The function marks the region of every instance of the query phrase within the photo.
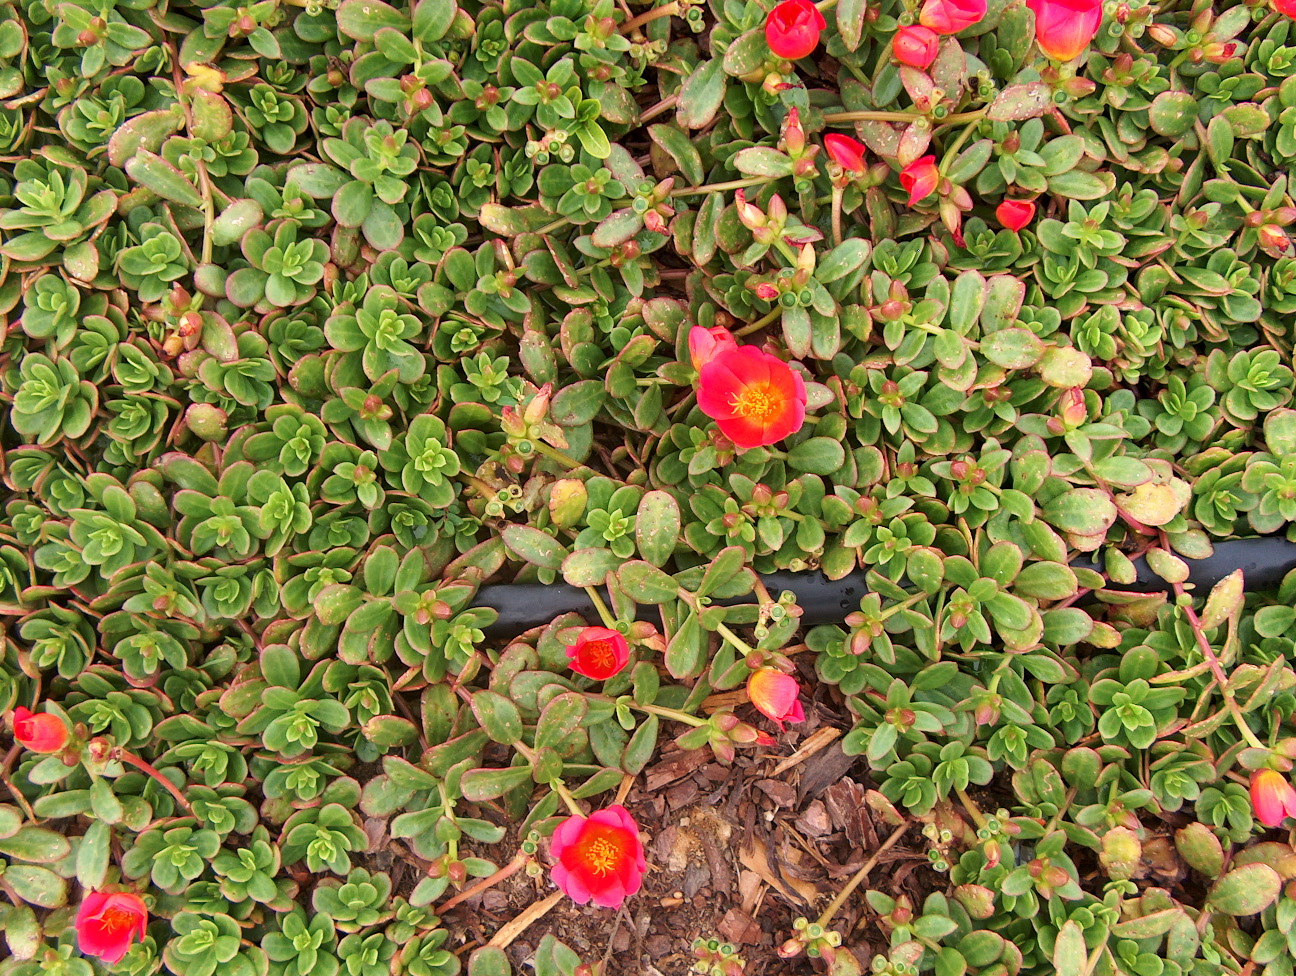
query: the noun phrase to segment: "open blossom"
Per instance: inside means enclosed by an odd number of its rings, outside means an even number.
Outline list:
[[[1103,16],[1102,0],[1027,0],[1027,6],[1035,15],[1036,40],[1040,48],[1050,57],[1061,62],[1069,61],[1081,54],[1098,32]]]
[[[927,27],[918,25],[900,27],[893,39],[893,54],[900,63],[925,70],[936,58],[939,48],[939,35]]]
[[[739,346],[720,353],[701,369],[698,386],[698,404],[704,413],[716,421],[721,432],[739,448],[748,449],[773,444],[799,430],[804,421],[807,396],[804,382],[799,374],[782,360],[753,346]]]
[[[688,340],[690,357],[694,369],[700,371],[704,365],[725,349],[734,348],[738,345],[731,331],[718,325],[709,329],[694,325],[690,330]]]
[[[919,24],[939,34],[955,34],[977,23],[985,16],[987,9],[986,0],[925,0],[919,15]]]
[[[601,907],[619,908],[626,898],[638,892],[647,867],[636,823],[625,807],[617,805],[595,812],[588,817],[572,816],[562,822],[552,835],[551,854],[554,860],[551,876],[556,885],[579,905],[592,901]]]
[[[805,718],[799,698],[800,687],[795,678],[773,667],[762,667],[752,672],[748,679],[747,686],[748,697],[757,709],[776,723],[781,730],[786,722],[801,723]]]
[[[824,136],[824,144],[828,154],[843,170],[855,174],[862,174],[865,170],[864,154],[867,148],[856,139],[836,133],[831,133]]]
[[[809,55],[818,44],[821,32],[827,25],[825,19],[810,0],[783,0],[768,15],[765,27],[765,33],[768,45],[775,55],[786,60],[798,60]]]
[[[1006,199],[996,207],[996,216],[1001,225],[1007,229],[1016,232],[1029,225],[1034,218],[1036,211],[1036,204],[1031,201]]]
[[[1296,19],[1296,0],[1273,0],[1273,8],[1280,13],[1288,17]]]
[[[571,669],[577,673],[598,680],[605,680],[620,672],[627,665],[630,656],[628,642],[622,634],[606,627],[592,626],[582,630],[575,644],[567,646],[567,652]]]
[[[1281,773],[1271,769],[1264,769],[1253,773],[1250,788],[1251,800],[1256,817],[1266,826],[1273,827],[1279,826],[1286,817],[1296,817],[1296,790]]]
[[[935,190],[940,180],[940,175],[933,155],[926,155],[910,164],[900,174],[899,179],[902,187],[910,194],[909,205],[913,206]]]
[[[90,891],[86,895],[78,911],[75,925],[79,949],[83,954],[100,957],[109,965],[116,965],[126,954],[132,943],[145,938],[148,912],[143,901],[138,894],[121,892],[110,893]]]
[[[36,753],[49,754],[59,752],[67,743],[71,733],[64,721],[56,715],[45,713],[34,713],[20,705],[13,712],[13,731],[15,740],[29,750]]]

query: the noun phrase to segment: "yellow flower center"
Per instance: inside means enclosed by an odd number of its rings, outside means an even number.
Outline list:
[[[785,397],[768,382],[744,387],[741,393],[730,395],[730,405],[738,415],[754,419],[765,423],[783,407]]]
[[[100,915],[98,920],[107,934],[114,934],[129,929],[135,922],[135,914],[124,909],[114,907],[106,910]]]
[[[596,839],[586,847],[585,854],[586,864],[590,871],[601,876],[611,873],[615,868],[620,858],[620,852],[614,844],[605,838],[600,837]]]
[[[584,644],[583,652],[590,667],[601,671],[610,669],[615,666],[615,658],[610,641],[604,640],[595,640]]]

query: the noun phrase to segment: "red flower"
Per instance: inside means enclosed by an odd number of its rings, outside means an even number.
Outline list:
[[[567,651],[571,669],[578,674],[599,680],[605,680],[620,672],[629,661],[629,647],[625,637],[618,632],[605,627],[591,626],[582,630],[575,644],[567,646]]]
[[[690,328],[688,340],[690,356],[693,367],[699,371],[708,362],[725,349],[737,347],[736,339],[728,329],[718,326],[709,329],[697,326]]]
[[[70,731],[62,719],[52,714],[44,713],[33,713],[25,707],[19,706],[13,712],[13,731],[15,740],[32,752],[50,754],[60,752],[70,739]]]
[[[91,891],[87,893],[79,908],[75,924],[80,952],[102,958],[108,965],[116,965],[125,955],[136,938],[142,941],[145,937],[148,912],[143,900],[135,893],[111,893]]]
[[[587,904],[591,899],[600,907],[619,908],[625,899],[638,891],[647,867],[635,820],[623,806],[613,806],[594,813],[589,817],[570,816],[554,830],[550,851],[555,862],[550,873],[554,883],[578,904]]]
[[[935,190],[940,180],[940,175],[936,165],[934,155],[926,155],[910,164],[900,173],[899,179],[902,187],[910,194],[909,205],[913,206]]]
[[[749,699],[758,710],[776,723],[782,731],[785,722],[802,722],[806,718],[798,698],[800,688],[795,678],[772,667],[762,667],[752,672],[748,678],[747,689]]]
[[[1296,816],[1296,791],[1280,772],[1270,769],[1264,769],[1253,773],[1250,788],[1250,793],[1254,812],[1259,820],[1268,827],[1277,827],[1287,816]]]
[[[955,34],[977,23],[985,16],[987,8],[986,0],[926,0],[919,14],[919,24],[939,34]]]
[[[1296,0],[1273,0],[1273,6],[1276,11],[1296,20]]]
[[[818,44],[821,32],[827,25],[825,19],[810,0],[782,0],[768,16],[765,27],[765,33],[768,45],[775,55],[786,60],[798,60],[809,55]]]
[[[996,217],[1003,227],[1015,232],[1019,231],[1031,223],[1035,216],[1036,210],[1036,205],[1033,201],[1006,199],[996,207]]]
[[[1103,15],[1102,0],[1027,0],[1027,5],[1035,15],[1036,40],[1040,48],[1050,57],[1061,62],[1069,61],[1081,54],[1099,30]]]
[[[831,133],[824,136],[824,144],[828,154],[843,170],[856,174],[862,174],[865,170],[864,154],[867,149],[863,144],[851,137],[835,133]]]
[[[927,27],[918,25],[901,27],[893,38],[893,53],[900,63],[925,70],[936,58],[939,46],[939,35]]]
[[[722,352],[703,367],[699,377],[698,404],[704,413],[716,421],[720,431],[738,447],[746,449],[773,444],[799,430],[804,421],[807,395],[802,377],[782,360],[753,346],[740,346]]]

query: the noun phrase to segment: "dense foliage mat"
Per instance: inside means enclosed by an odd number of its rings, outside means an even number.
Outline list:
[[[1235,537],[1296,534],[1296,414],[1293,399],[1296,53],[1291,0],[924,0],[745,0],[398,0],[0,0],[0,474],[0,708],[15,739],[0,765],[0,976],[173,973],[177,976],[499,976],[532,964],[539,976],[600,970],[549,933],[525,954],[452,937],[449,921],[515,874],[570,895],[598,926],[654,879],[653,824],[631,815],[643,771],[692,754],[759,775],[768,795],[832,741],[851,818],[799,902],[773,843],[748,874],[783,908],[760,970],[1058,976],[1292,975],[1296,948],[1296,853],[1290,845],[1295,696],[1296,577],[1254,594],[1238,573],[1196,593],[1186,562]],[[563,615],[514,639],[485,636],[497,613],[474,602],[485,584],[561,582],[589,589],[597,614]],[[836,623],[802,629],[793,594],[768,591],[756,573],[867,573],[868,594]],[[698,971],[735,976],[747,963],[702,923]],[[911,856],[902,883],[877,866],[895,844]],[[1133,591],[1140,555],[1166,591]]]

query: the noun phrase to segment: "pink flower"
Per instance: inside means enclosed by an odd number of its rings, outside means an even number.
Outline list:
[[[910,164],[900,174],[899,179],[902,187],[910,194],[909,203],[911,207],[934,191],[940,180],[940,175],[933,155],[926,155]]]
[[[694,325],[690,330],[688,339],[690,356],[694,369],[700,371],[704,365],[724,350],[737,347],[737,341],[728,329],[718,326],[709,329]]]
[[[585,904],[592,900],[601,907],[619,908],[626,898],[638,892],[647,867],[636,822],[624,807],[617,805],[593,813],[590,817],[570,816],[557,827],[552,837],[550,852],[555,862],[550,872],[554,883],[578,904]]]
[[[955,34],[977,23],[985,16],[987,8],[986,0],[926,0],[919,14],[919,24],[939,34]]]
[[[765,27],[765,33],[768,45],[775,55],[786,60],[798,60],[811,54],[818,44],[821,32],[827,25],[825,19],[810,0],[783,0],[768,15]]]
[[[836,133],[831,133],[824,136],[824,144],[828,154],[843,170],[855,174],[862,174],[865,170],[864,154],[867,148],[856,139]]]
[[[34,713],[20,705],[13,711],[13,732],[15,740],[30,751],[43,754],[53,754],[62,750],[70,738],[70,731],[63,719],[48,713]]]
[[[705,414],[715,420],[721,432],[739,448],[748,449],[773,444],[799,430],[804,421],[807,396],[803,378],[784,361],[753,346],[738,346],[721,353],[705,365],[700,372],[698,386],[698,405]]]
[[[996,216],[1002,226],[1017,233],[1032,222],[1036,212],[1036,204],[1031,201],[1006,199],[1000,203],[996,209]]]
[[[1281,773],[1271,769],[1264,769],[1253,773],[1250,788],[1250,793],[1254,812],[1259,820],[1268,827],[1277,827],[1287,817],[1296,815],[1296,791]]]
[[[919,25],[900,27],[893,39],[893,52],[898,62],[920,69],[926,69],[937,57],[939,46],[939,35],[927,27]]]
[[[1036,39],[1039,46],[1049,57],[1061,62],[1071,61],[1082,53],[1099,30],[1103,15],[1102,0],[1026,0],[1026,4],[1035,14]]]
[[[785,722],[799,723],[806,719],[798,697],[800,690],[798,682],[791,676],[771,667],[762,667],[752,672],[748,679],[747,686],[748,697],[758,710],[776,723],[782,731]]]
[[[583,629],[574,645],[569,645],[567,649],[571,670],[581,675],[599,680],[605,680],[620,672],[629,661],[629,647],[626,638],[618,632],[605,627],[591,626]]]
[[[89,891],[85,896],[78,911],[75,924],[79,949],[83,954],[100,957],[109,965],[115,965],[125,956],[133,941],[145,939],[148,911],[143,901],[138,894],[123,892],[110,893]]]

